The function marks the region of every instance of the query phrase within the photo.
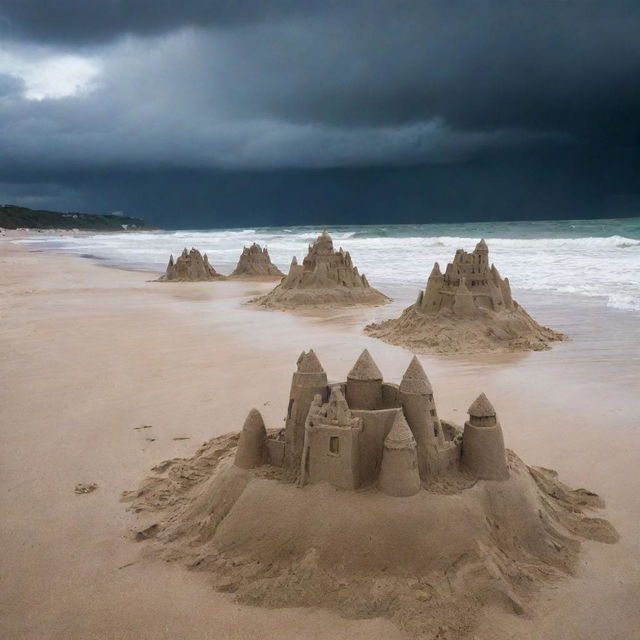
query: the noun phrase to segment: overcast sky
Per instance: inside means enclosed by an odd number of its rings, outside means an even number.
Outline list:
[[[640,194],[640,1],[621,1],[290,0],[0,0],[0,201],[36,207],[141,214],[155,223],[176,226],[321,222],[317,217],[343,216],[345,222],[385,222],[385,216],[404,221],[639,214]]]

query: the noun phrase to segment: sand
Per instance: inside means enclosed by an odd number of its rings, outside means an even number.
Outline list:
[[[265,295],[257,297],[250,302],[266,308],[293,311],[313,312],[355,306],[376,306],[385,304],[390,300],[387,296],[370,285],[365,275],[360,273],[352,261],[350,254],[342,249],[335,250],[329,233],[325,230],[310,246],[301,265],[294,256],[288,273],[276,287]]]
[[[565,334],[541,325],[518,303],[513,299],[508,278],[503,278],[489,258],[489,248],[482,238],[471,253],[459,248],[443,274],[437,261],[428,278],[425,290],[418,293],[417,300],[403,311],[399,317],[368,325],[365,329],[367,334],[418,353],[463,354],[498,352],[537,351],[549,349],[552,342],[567,340]]]
[[[416,353],[432,353],[446,355],[454,354],[505,353],[548,350],[551,343],[566,340],[567,336],[550,328],[540,325],[520,306],[514,301],[514,309],[496,313],[487,309],[479,309],[475,317],[466,318],[457,316],[449,310],[443,310],[436,314],[425,315],[413,305],[405,309],[399,317],[368,325],[364,328],[367,334],[389,343],[407,348]]]
[[[250,247],[244,247],[237,264],[234,270],[229,277],[250,280],[264,281],[281,279],[284,275],[277,266],[272,263],[267,248],[263,248],[255,242]]]
[[[173,254],[170,256],[165,273],[157,280],[161,282],[185,282],[204,281],[221,280],[226,278],[221,274],[219,274],[209,262],[207,253],[202,254],[197,249],[193,248],[188,251],[185,247],[183,251],[174,262]]]
[[[269,285],[228,281],[223,288],[201,283],[151,284],[150,274],[104,268],[87,260],[27,251],[2,239],[0,246],[0,369],[2,520],[0,535],[1,609],[0,636],[8,638],[327,638],[401,638],[397,625],[384,618],[352,619],[322,608],[262,608],[236,602],[235,594],[216,591],[207,572],[186,570],[178,563],[160,562],[140,552],[150,542],[134,543],[140,515],[126,511],[120,494],[135,487],[150,468],[167,459],[192,457],[204,441],[240,428],[249,406],[259,407],[269,425],[279,425],[285,412],[291,366],[302,349],[315,348],[328,371],[346,371],[364,347],[371,349],[384,372],[399,382],[409,353],[361,335],[361,327],[371,320],[371,310],[358,308],[322,320],[245,308],[244,301],[266,291]],[[550,352],[468,358],[422,358],[438,396],[439,415],[461,423],[459,413],[482,389],[499,412],[507,445],[528,462],[555,469],[569,486],[590,488],[607,500],[604,515],[622,535],[618,543],[585,542],[573,577],[543,588],[530,604],[531,616],[519,616],[493,605],[483,608],[473,639],[631,639],[639,628],[640,436],[637,413],[637,383],[640,367],[638,322],[628,314],[608,312],[595,301],[549,306],[515,291],[533,314],[573,337]],[[90,494],[75,494],[78,483],[98,485]],[[237,389],[244,383],[246,391],[238,403]]]
[[[560,483],[553,471],[527,467],[513,452],[508,452],[509,478],[505,481],[478,481],[453,474],[450,484],[445,476],[410,498],[390,498],[373,487],[357,491],[339,491],[325,484],[301,488],[282,470],[266,464],[250,471],[233,464],[238,438],[234,435],[211,439],[191,459],[173,459],[157,465],[138,491],[128,492],[123,497],[142,518],[134,539],[140,542],[154,538],[154,544],[146,544],[145,553],[210,573],[217,590],[234,593],[238,602],[270,607],[297,606],[328,608],[348,618],[386,617],[413,637],[434,637],[445,628],[447,638],[462,638],[476,630],[480,610],[491,605],[506,613],[523,616],[535,612],[529,603],[539,588],[575,571],[582,538],[617,543],[618,533],[604,519],[583,515],[605,506],[600,498],[588,490],[571,490]]]

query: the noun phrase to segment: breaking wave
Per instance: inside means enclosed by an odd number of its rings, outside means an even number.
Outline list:
[[[418,287],[422,288],[435,260],[443,267],[451,260],[456,249],[472,250],[480,237],[486,237],[490,250],[490,258],[502,274],[508,276],[516,295],[521,291],[539,291],[601,299],[610,307],[623,310],[640,311],[640,219],[625,220],[575,221],[441,225],[338,226],[330,229],[336,246],[350,251],[361,272],[366,273],[370,282],[397,297],[413,298]],[[243,246],[256,242],[268,246],[273,261],[286,272],[294,255],[301,259],[322,228],[314,227],[256,227],[246,229],[127,233],[35,238],[27,241],[77,255],[89,255],[116,266],[163,271],[170,253],[176,255],[185,247],[194,246],[207,252],[213,265],[224,273],[232,270]]]

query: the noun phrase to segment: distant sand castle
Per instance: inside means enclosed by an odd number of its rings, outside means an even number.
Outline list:
[[[255,301],[262,306],[285,309],[293,309],[315,307],[333,307],[355,305],[380,305],[388,301],[387,297],[379,291],[370,286],[364,274],[359,274],[357,267],[353,265],[350,254],[341,249],[335,252],[330,234],[324,231],[309,248],[307,256],[303,259],[303,264],[299,265],[294,255],[288,274],[276,288],[266,295]]]
[[[508,278],[502,278],[494,264],[489,265],[487,243],[482,238],[471,254],[461,249],[457,250],[453,262],[448,264],[444,274],[440,272],[439,263],[435,263],[424,291],[420,291],[415,304],[405,309],[400,317],[367,327],[365,332],[393,344],[405,346],[420,352],[431,351],[449,353],[500,350],[514,351],[547,349],[549,342],[566,339],[564,335],[538,324],[512,297]]]
[[[202,255],[199,251],[193,248],[188,252],[186,248],[174,263],[173,255],[171,255],[164,275],[159,278],[159,281],[203,281],[218,280],[226,278],[221,274],[217,273],[214,268],[210,265],[207,254]]]
[[[267,279],[280,278],[284,276],[280,269],[272,263],[267,248],[263,248],[258,244],[254,242],[250,247],[244,247],[236,267],[230,277],[234,277],[250,279],[256,278]]]
[[[191,459],[172,459],[158,465],[140,489],[125,496],[144,523],[134,539],[151,541],[157,556],[213,573],[214,586],[234,594],[239,602],[272,607],[299,606],[326,607],[349,617],[388,617],[413,637],[437,637],[442,626],[452,631],[447,637],[465,637],[477,624],[482,608],[490,604],[512,614],[526,614],[536,588],[575,568],[582,538],[614,543],[619,536],[606,520],[584,516],[583,511],[605,506],[598,496],[583,489],[573,490],[559,482],[554,471],[526,466],[513,452],[505,450],[501,426],[492,405],[483,393],[470,405],[464,430],[439,418],[431,385],[418,359],[414,356],[399,385],[386,382],[367,350],[362,353],[343,382],[330,383],[314,351],[302,352],[292,379],[284,430],[267,431],[261,414],[252,408],[239,435],[220,436],[204,444]]]

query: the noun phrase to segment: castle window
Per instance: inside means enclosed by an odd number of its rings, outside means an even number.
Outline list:
[[[438,426],[436,423],[433,428],[434,433],[434,437],[438,438]]]
[[[331,436],[329,440],[329,449],[330,453],[335,454],[339,454],[340,445],[340,441],[339,437],[335,436]]]
[[[430,412],[431,416],[434,417],[435,417],[436,413],[435,409],[431,409]]]

